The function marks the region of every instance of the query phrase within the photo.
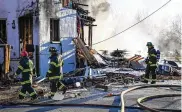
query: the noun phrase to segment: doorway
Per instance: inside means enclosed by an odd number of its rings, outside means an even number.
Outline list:
[[[18,19],[19,25],[19,37],[20,47],[20,51],[24,50],[25,48],[26,50],[26,45],[33,45],[33,16],[31,15],[27,15],[25,16],[19,17],[19,21]]]

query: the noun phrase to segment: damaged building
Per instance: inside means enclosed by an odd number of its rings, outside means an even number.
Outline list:
[[[93,55],[95,50],[91,50],[92,40],[92,30],[93,22],[96,20],[88,15],[88,11],[81,8],[79,5],[85,5],[78,2],[72,2],[68,0],[0,0],[0,54],[0,63],[2,67],[2,71],[5,70],[5,73],[11,71],[14,73],[17,68],[20,57],[20,52],[25,49],[28,51],[30,57],[33,61],[35,66],[37,75],[40,76],[45,76],[48,69],[49,52],[48,51],[49,47],[56,47],[58,50],[58,52],[62,57],[64,61],[63,72],[65,73],[73,71],[77,68],[85,67],[90,64],[94,65],[98,64]],[[84,27],[89,27],[89,41],[85,43],[84,34]]]

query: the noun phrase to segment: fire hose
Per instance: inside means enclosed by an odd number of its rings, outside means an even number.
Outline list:
[[[181,110],[171,109],[160,109],[150,108],[146,106],[141,104],[141,103],[150,99],[166,97],[172,97],[181,96],[181,94],[167,94],[163,95],[149,96],[140,98],[137,100],[137,104],[141,107],[140,108],[138,107],[129,107],[125,106],[124,99],[124,95],[129,92],[139,89],[149,88],[158,87],[182,87],[179,85],[142,85],[144,86],[140,85],[142,86],[133,87],[122,92],[121,95],[121,101],[122,105],[120,106],[109,105],[97,104],[42,104],[38,103],[40,104],[34,103],[10,103],[2,105],[0,106],[20,106],[24,105],[35,106],[54,106],[71,107],[83,107],[81,106],[86,107],[84,106],[89,107],[94,107],[99,108],[97,107],[108,108],[119,108],[119,107],[121,108],[121,112],[125,112],[125,108],[128,109],[128,108],[133,109],[141,109],[148,110],[152,112],[158,112],[165,111],[172,112],[170,111],[175,112],[181,112]]]
[[[180,87],[181,89],[181,85],[145,85],[143,86],[137,86],[126,90],[122,92],[120,96],[121,98],[121,105],[122,103],[121,108],[121,112],[125,112],[125,106],[124,99],[124,95],[129,92],[140,89],[148,88],[161,87]],[[160,95],[145,97],[140,98],[137,100],[137,104],[142,108],[146,110],[148,110],[152,112],[161,112],[161,111],[160,109],[156,109],[150,108],[146,106],[145,106],[141,103],[148,100],[148,99],[155,98],[170,97],[182,96],[180,95],[182,94],[166,94],[164,95]],[[181,110],[175,110],[175,112],[179,112],[177,111],[181,112]]]
[[[147,110],[149,110],[153,112],[161,112],[157,109],[155,109],[149,108],[142,104],[142,102],[146,101],[150,99],[158,98],[169,97],[177,97],[182,95],[178,94],[166,94],[164,95],[159,95],[144,97],[140,98],[137,100],[137,104],[141,107]],[[180,112],[180,110],[178,111]]]

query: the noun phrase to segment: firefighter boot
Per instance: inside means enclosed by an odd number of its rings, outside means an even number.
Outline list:
[[[140,79],[142,81],[140,82],[147,83],[149,82],[145,79],[145,74],[143,74]]]
[[[35,100],[39,98],[37,97],[39,96],[35,95],[31,97],[31,100]]]
[[[48,96],[49,99],[52,99],[54,96],[56,92],[50,92]]]
[[[48,98],[51,99],[55,96],[53,95],[48,95]]]
[[[62,94],[65,94],[67,90],[67,87],[64,86],[62,90],[63,91]]]
[[[151,84],[156,84],[156,81],[152,81]]]

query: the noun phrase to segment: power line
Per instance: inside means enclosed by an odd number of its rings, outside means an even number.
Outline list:
[[[137,25],[142,22],[148,18],[161,9],[165,6],[170,2],[172,1],[170,0],[156,10],[150,14],[149,15],[138,22],[129,27],[122,31],[108,38],[101,41],[97,42],[91,45],[101,44],[99,43],[101,43],[115,37],[120,34],[124,32]]]

